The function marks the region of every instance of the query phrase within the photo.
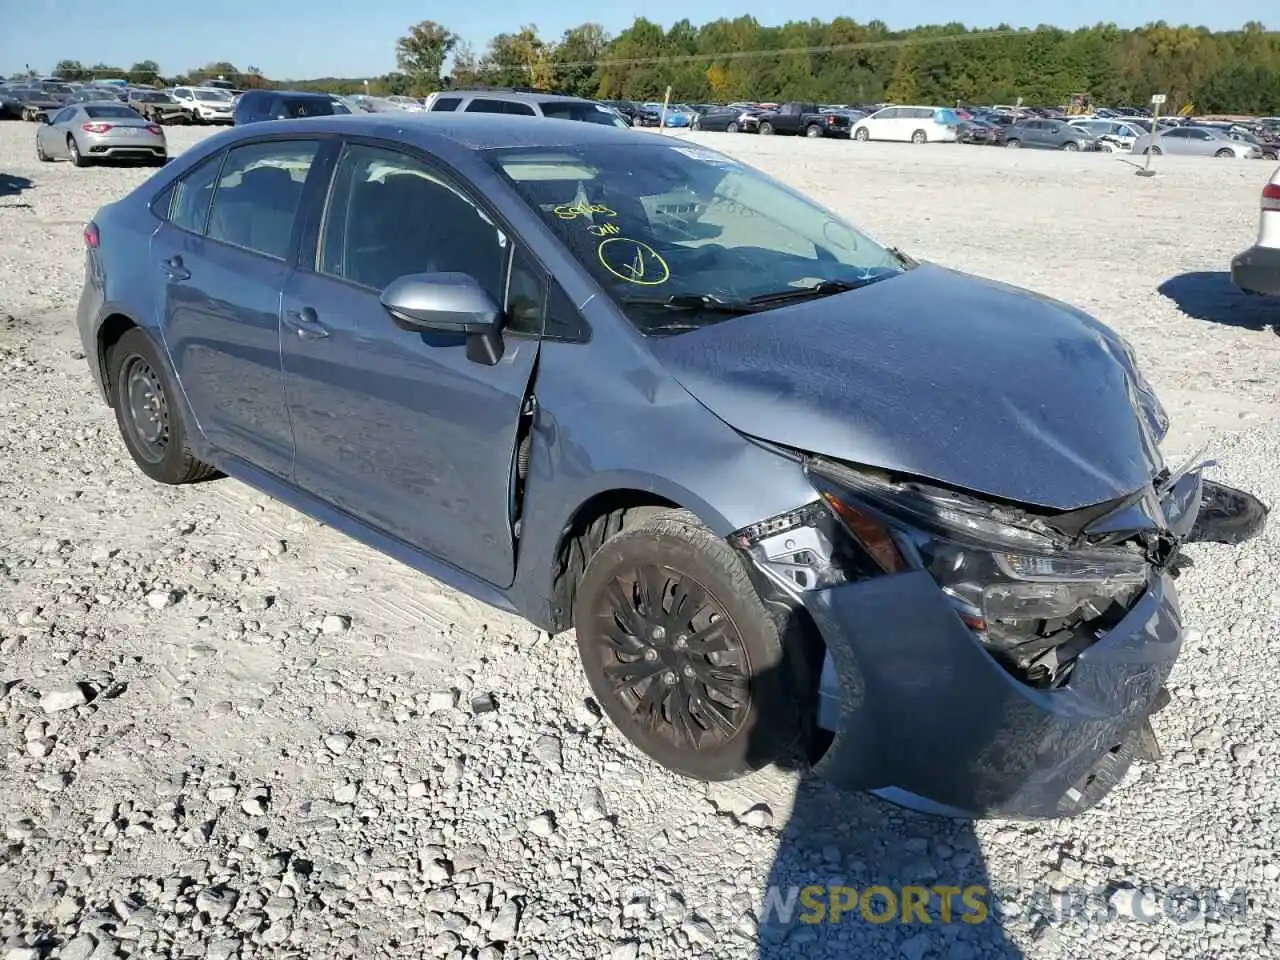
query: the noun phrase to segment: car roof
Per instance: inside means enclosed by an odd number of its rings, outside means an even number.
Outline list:
[[[440,92],[440,98],[455,96],[479,96],[498,99],[554,101],[579,102],[596,102],[587,98],[563,94],[508,90],[480,89],[452,89]]]
[[[312,91],[278,90],[251,89],[243,92],[242,98],[253,96],[287,96],[293,98],[331,100],[334,95]]]
[[[539,147],[599,145],[665,144],[664,139],[613,126],[547,118],[513,118],[506,114],[468,114],[449,111],[414,113],[398,111],[394,113],[383,113],[294,119],[289,121],[289,132],[294,135],[345,133],[385,138],[428,149],[447,140],[471,151],[506,147]],[[255,124],[233,128],[218,136],[220,144],[262,136]]]

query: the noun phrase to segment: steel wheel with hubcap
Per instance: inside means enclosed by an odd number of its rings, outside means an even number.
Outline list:
[[[869,132],[867,128],[863,127],[857,130],[854,138],[861,142],[867,142],[869,139]]]
[[[1235,156],[1234,151],[1228,148],[1224,148],[1219,150],[1214,154],[1215,158],[1223,159],[1230,158],[1234,159]]]
[[[683,510],[658,514],[611,537],[590,560],[579,583],[573,609],[580,654],[593,692],[610,719],[643,752],[672,771],[703,780],[731,780],[779,758],[796,740],[798,713],[794,681],[787,681],[777,621],[765,609],[736,551]]]
[[[123,389],[127,400],[127,423],[138,452],[152,463],[159,463],[163,460],[170,433],[169,409],[162,382],[147,360],[139,355],[133,354],[125,360],[121,372],[124,379]]]
[[[740,130],[737,122],[731,122],[726,125],[725,132],[728,133],[736,133]]]
[[[917,130],[912,133],[911,142],[917,144],[923,144],[927,142],[927,133],[923,130]]]
[[[759,133],[762,135],[771,135],[775,132],[772,124],[766,121],[759,123]]]

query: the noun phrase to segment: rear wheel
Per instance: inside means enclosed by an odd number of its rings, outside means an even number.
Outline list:
[[[1162,154],[1162,149],[1157,146],[1154,146],[1144,149],[1143,154],[1145,155],[1149,153],[1154,156],[1158,156]]]
[[[183,484],[213,476],[215,469],[193,457],[188,444],[185,426],[176,400],[177,392],[167,366],[150,339],[142,330],[135,328],[126,332],[111,349],[107,360],[113,407],[125,446],[142,472],[152,479],[165,484]]]
[[[764,121],[759,124],[759,133],[762,135],[772,135],[774,132],[774,128],[772,124],[766,121]]]
[[[67,140],[67,144],[68,154],[71,161],[76,167],[84,167],[89,165],[89,160],[83,156],[73,135],[68,135]]]
[[[810,138],[821,137],[823,134],[823,128],[817,124],[811,124],[806,127],[805,135]]]
[[[855,139],[861,142],[867,142],[870,138],[868,129],[864,127],[857,129],[855,135]]]
[[[725,132],[728,133],[735,133],[739,132],[739,125],[735,122],[730,122],[726,125]]]
[[[595,696],[614,724],[637,748],[668,769],[696,779],[720,781],[740,777],[786,754],[797,740],[800,716],[795,682],[787,678],[778,621],[769,614],[752,584],[743,561],[730,546],[683,510],[660,513],[614,535],[591,557],[577,588],[574,605],[575,630],[584,668]]]
[[[1079,143],[1075,141],[1067,141],[1062,146],[1062,150],[1069,152],[1077,152],[1081,149]]]
[[[1017,149],[1021,147],[1021,143],[1019,139],[1015,138],[1011,138],[1006,141],[1006,147],[1012,149]]]
[[[42,162],[51,162],[53,158],[47,154],[43,147],[39,136],[36,137],[36,152],[38,160]]]
[[[924,130],[915,130],[911,137],[911,142],[917,144],[922,144],[926,143],[928,139],[927,134]]]
[[[1235,157],[1234,151],[1228,148],[1224,148],[1219,150],[1214,154],[1215,158],[1224,159]]]

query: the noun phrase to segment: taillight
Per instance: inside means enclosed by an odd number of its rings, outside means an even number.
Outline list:
[[[82,125],[82,128],[85,132],[97,134],[105,133],[112,129],[113,125],[108,123],[90,122]]]
[[[163,134],[163,130],[159,125],[155,124],[149,124],[146,128],[149,132],[153,134],[158,136]]]
[[[1262,194],[1261,205],[1262,210],[1267,210],[1280,211],[1280,184],[1270,183],[1264,187]]]
[[[85,226],[83,235],[87,247],[95,249],[99,247],[99,233],[97,225],[91,221]]]

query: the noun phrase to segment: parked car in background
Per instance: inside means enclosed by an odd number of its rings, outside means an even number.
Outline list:
[[[851,126],[848,116],[832,112],[824,114],[815,103],[791,101],[780,104],[772,109],[763,110],[757,117],[758,133],[762,135],[780,134],[799,135],[812,138],[821,137],[849,137]]]
[[[1256,145],[1232,139],[1226,131],[1217,128],[1186,125],[1158,131],[1154,143],[1149,133],[1137,138],[1131,148],[1135,154],[1143,155],[1149,152],[1155,155],[1164,154],[1203,156],[1225,159],[1261,159],[1261,151]]]
[[[329,94],[310,92],[254,89],[242,94],[235,107],[233,122],[238,125],[247,123],[318,116],[328,116],[337,113],[349,113],[346,107],[340,104]]]
[[[400,109],[410,112],[423,112],[427,109],[422,100],[402,95],[392,95],[385,98],[387,102],[392,104]]]
[[[1232,282],[1246,293],[1267,295],[1280,297],[1280,167],[1277,167],[1262,190],[1257,238],[1254,245],[1233,258],[1231,265]]]
[[[199,124],[232,124],[234,120],[233,95],[227,90],[213,87],[181,86],[173,88],[172,95],[187,116],[189,122]]]
[[[140,160],[159,165],[165,164],[167,157],[167,141],[162,127],[121,103],[70,104],[58,111],[45,113],[45,121],[36,130],[36,151],[38,159],[46,162],[65,157],[78,167],[85,167],[98,160]]]
[[[188,121],[188,113],[171,94],[156,90],[131,90],[127,96],[126,103],[143,117],[158,124],[172,123],[179,120]]]
[[[1271,160],[1280,159],[1280,138],[1273,135],[1265,136],[1256,132],[1245,130],[1236,130],[1228,130],[1228,135],[1234,140],[1257,147],[1260,159]]]
[[[997,145],[1001,143],[1003,138],[1003,128],[994,123],[973,117],[967,120],[962,120],[957,126],[957,133],[956,138],[958,143],[981,145]]]
[[[1074,306],[910,258],[754,168],[700,146],[597,124],[459,116],[303,118],[281,132],[250,124],[191,147],[168,172],[98,210],[85,229],[86,269],[77,322],[89,372],[141,474],[174,485],[226,473],[473,596],[523,615],[554,635],[572,629],[595,701],[640,751],[685,776],[724,781],[806,751],[831,782],[953,815],[1063,818],[1097,805],[1136,760],[1157,754],[1149,716],[1163,706],[1184,629],[1174,590],[1184,542],[1222,537],[1226,506],[1237,542],[1262,530],[1267,510],[1255,499],[1162,460],[1167,418],[1124,339]]]
[[[8,88],[4,93],[2,106],[3,110],[1,115],[15,116],[30,122],[38,121],[46,111],[55,110],[64,105],[66,99],[33,87],[21,86]]]
[[[694,119],[694,129],[706,131],[734,133],[745,132],[757,132],[759,118],[762,111],[734,106],[714,107]]]
[[[611,108],[601,103],[583,98],[516,91],[483,89],[485,90],[452,90],[436,95],[430,104],[430,112],[497,113],[520,116],[536,116],[585,122],[614,127],[627,128],[629,123]]]
[[[879,140],[909,142],[920,144],[932,142],[956,142],[957,130],[960,120],[952,109],[922,106],[891,106],[876,111],[853,125],[852,132],[853,138],[860,141]]]
[[[1073,125],[1061,119],[1038,118],[1018,122],[1004,129],[1003,143],[1010,148],[1031,148],[1073,151],[1095,151],[1099,149],[1098,137],[1088,129]]]
[[[1093,119],[1075,119],[1068,121],[1069,125],[1088,131],[1098,138],[1098,148],[1103,151],[1118,152],[1130,152],[1134,141],[1144,133],[1143,129],[1134,123],[1113,119],[1095,118]]]

